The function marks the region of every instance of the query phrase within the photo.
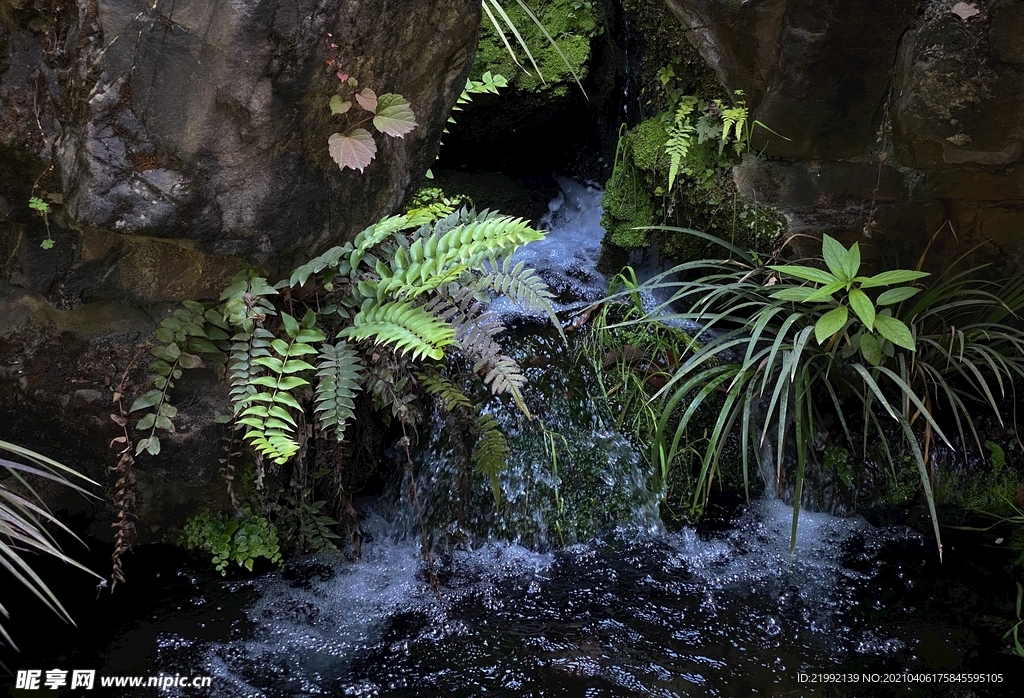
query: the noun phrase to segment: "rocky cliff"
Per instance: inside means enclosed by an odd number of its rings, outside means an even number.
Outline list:
[[[1024,0],[862,0],[665,0],[682,23],[681,29],[727,88],[743,90],[754,109],[752,116],[785,137],[786,141],[758,128],[754,143],[769,159],[751,160],[737,170],[737,182],[750,198],[777,205],[789,220],[791,234],[827,232],[861,244],[890,264],[913,265],[936,233],[928,258],[935,268],[976,247],[972,260],[996,262],[993,272],[1024,267]]]

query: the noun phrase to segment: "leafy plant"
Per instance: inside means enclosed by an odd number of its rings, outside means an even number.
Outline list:
[[[402,138],[417,126],[414,113],[408,101],[398,94],[386,93],[379,96],[369,87],[365,87],[358,92],[353,92],[358,82],[346,75],[341,87],[347,95],[337,94],[331,97],[329,104],[332,116],[345,115],[353,108],[353,103],[368,115],[352,124],[343,132],[333,133],[328,140],[329,153],[341,169],[350,168],[363,171],[376,156],[377,146],[372,134],[361,126],[369,122],[376,131],[392,137]],[[339,72],[339,81],[344,75]]]
[[[168,395],[184,370],[205,366],[202,355],[221,365],[226,357],[228,335],[226,323],[220,314],[194,301],[186,301],[172,316],[164,319],[156,331],[156,339],[161,343],[151,349],[151,354],[157,359],[150,366],[154,388],[134,401],[129,412],[153,409],[136,423],[135,430],[149,432],[148,436],[137,441],[136,456],[144,450],[154,457],[160,453],[161,443],[156,431],[174,432],[175,428],[172,420],[177,414],[177,409],[168,401]]]
[[[1001,284],[983,279],[977,270],[959,273],[947,272],[923,293],[902,284],[924,277],[919,271],[896,270],[869,277],[859,277],[859,251],[825,241],[826,271],[811,267],[763,266],[757,258],[704,232],[674,229],[718,243],[730,252],[730,258],[686,263],[650,280],[643,289],[669,292],[669,299],[654,312],[621,325],[694,322],[694,348],[657,395],[664,400],[656,435],[651,444],[651,462],[672,462],[685,444],[688,426],[702,403],[714,394],[724,395],[723,407],[707,437],[691,505],[695,512],[702,509],[728,439],[736,426],[740,432],[742,467],[745,481],[751,451],[761,462],[770,483],[782,480],[786,444],[791,438],[795,451],[793,543],[795,539],[805,467],[809,459],[817,459],[816,434],[827,416],[840,425],[847,446],[867,458],[869,442],[879,443],[891,468],[895,468],[894,447],[903,446],[911,453],[930,512],[941,557],[941,544],[928,465],[931,442],[936,436],[953,449],[982,448],[971,418],[973,405],[987,404],[1002,424],[1000,400],[1024,374],[1024,332],[1009,320],[1024,304],[1024,281],[1017,279]],[[936,417],[939,406],[950,415],[957,439],[950,438]],[[677,407],[684,410],[673,433],[666,429]],[[896,442],[882,421],[888,416],[902,438]],[[895,285],[872,299],[867,292]],[[866,337],[880,345],[862,350]],[[767,449],[769,433],[774,435],[774,449]],[[664,312],[671,306],[684,308],[683,312]],[[796,283],[805,279],[816,285]]]
[[[52,249],[54,245],[54,241],[51,234],[48,220],[48,216],[52,211],[50,205],[40,197],[31,197],[29,201],[29,207],[35,211],[43,218],[47,233],[46,239],[42,241],[40,245],[42,249],[47,250]]]
[[[70,468],[40,454],[12,443],[0,440],[0,450],[16,456],[21,462],[0,458],[0,466],[7,474],[7,480],[0,483],[0,563],[15,580],[31,592],[49,609],[68,623],[74,624],[70,616],[53,593],[25,559],[25,553],[38,553],[48,556],[91,574],[105,584],[103,579],[68,556],[61,550],[47,527],[52,526],[78,540],[70,530],[50,513],[42,499],[26,478],[41,478],[75,490],[87,496],[92,496],[75,481],[90,485],[98,484]],[[0,623],[0,640],[15,648],[15,642]],[[8,611],[0,602],[0,617],[11,618]]]
[[[218,572],[225,576],[231,562],[252,571],[255,560],[262,557],[279,566],[282,560],[276,527],[265,517],[257,515],[249,507],[235,517],[229,517],[222,514],[216,517],[204,512],[193,517],[186,523],[184,530],[186,546],[193,549],[203,550],[212,554],[212,561]]]

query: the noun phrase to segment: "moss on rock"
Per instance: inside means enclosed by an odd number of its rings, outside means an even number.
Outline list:
[[[543,77],[541,78],[498,13],[494,13],[509,43],[515,51],[520,64],[530,72],[525,71],[514,62],[493,24],[485,19],[481,26],[479,47],[472,73],[473,79],[479,79],[487,70],[506,76],[511,84],[524,91],[535,92],[550,90],[557,96],[565,94],[574,81],[573,70],[581,81],[586,77],[591,50],[591,40],[603,31],[595,1],[575,0],[531,0],[530,7],[552,37],[565,57],[565,61],[519,4],[513,0],[505,0],[502,4],[509,18],[525,41]]]

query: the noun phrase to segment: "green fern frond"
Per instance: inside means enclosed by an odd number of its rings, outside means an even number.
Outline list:
[[[392,302],[382,305],[371,302],[370,306],[361,310],[353,320],[353,326],[342,330],[338,336],[351,338],[357,341],[373,338],[376,343],[392,345],[397,349],[410,354],[414,359],[424,356],[439,360],[444,356],[444,348],[455,342],[455,329],[447,323],[435,317],[420,306],[414,306],[407,302]]]
[[[296,268],[289,277],[288,286],[293,287],[301,286],[305,284],[309,277],[330,267],[338,267],[342,257],[352,253],[354,247],[350,242],[342,246],[335,246],[304,264]]]
[[[458,278],[469,269],[481,267],[486,260],[510,255],[523,244],[544,238],[542,233],[533,229],[522,219],[486,214],[461,223],[446,232],[418,238],[407,247],[398,246],[388,264],[378,261],[376,271],[380,279],[375,286],[368,284],[381,304],[389,295],[399,298],[415,298]],[[461,215],[462,220],[468,219],[469,215]]]
[[[695,129],[689,120],[689,116],[697,105],[698,99],[692,96],[685,96],[681,99],[673,120],[673,124],[668,128],[668,140],[665,146],[665,151],[670,157],[670,163],[668,187],[671,190],[683,159],[687,154],[692,143]]]
[[[235,415],[240,413],[247,398],[258,391],[250,382],[263,372],[262,367],[254,363],[254,359],[270,356],[271,341],[275,336],[260,325],[252,327],[252,332],[243,331],[235,335],[232,340],[227,373],[231,385],[229,395],[232,401]]]
[[[354,396],[361,388],[361,361],[358,353],[343,341],[333,345],[325,345],[321,349],[317,365],[319,381],[316,388],[315,407],[314,411],[319,413],[321,426],[324,431],[333,426],[338,441],[342,441],[347,422],[354,417]]]
[[[516,404],[526,417],[532,419],[532,415],[526,405],[520,389],[526,384],[526,377],[515,360],[508,356],[501,355],[478,361],[474,367],[474,372],[486,371],[483,380],[493,394],[498,395],[508,393]]]
[[[299,445],[293,435],[297,423],[289,410],[302,411],[302,406],[292,394],[295,389],[309,385],[309,381],[297,375],[315,368],[300,357],[317,352],[310,343],[319,343],[327,337],[315,327],[316,315],[309,310],[301,322],[284,312],[280,315],[289,340],[273,339],[269,341],[271,351],[252,359],[251,363],[267,369],[267,374],[250,378],[245,396],[236,403],[237,423],[250,427],[244,437],[259,453],[279,464],[285,463],[298,452]]]
[[[531,268],[526,267],[524,261],[512,266],[512,257],[506,257],[502,263],[492,261],[490,270],[481,277],[474,286],[481,289],[490,289],[499,295],[503,295],[522,307],[532,311],[545,313],[564,339],[564,335],[553,304],[554,296],[542,278]]]
[[[446,411],[451,411],[458,407],[473,409],[474,405],[468,396],[449,379],[435,372],[420,372],[415,374],[416,379],[427,393],[441,401]]]
[[[506,439],[493,415],[487,414],[480,414],[477,423],[477,427],[480,432],[477,442],[474,457],[476,471],[486,476],[490,479],[494,498],[496,506],[500,504],[501,496],[501,490],[498,476],[507,466],[507,461],[511,454]]]

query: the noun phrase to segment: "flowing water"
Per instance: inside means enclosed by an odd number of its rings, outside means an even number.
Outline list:
[[[931,540],[907,525],[905,512],[889,523],[806,512],[801,516],[795,556],[788,551],[792,510],[776,500],[715,509],[699,529],[663,530],[643,465],[629,441],[604,423],[586,371],[548,337],[520,331],[518,354],[534,386],[528,397],[548,432],[506,410],[496,411],[515,453],[501,480],[502,516],[490,504],[454,518],[449,446],[438,414],[420,448],[418,484],[426,518],[438,527],[440,595],[434,596],[426,580],[414,519],[400,501],[383,499],[365,506],[363,557],[355,562],[323,557],[301,559],[254,579],[224,582],[206,570],[157,556],[130,578],[129,603],[105,606],[104,616],[82,624],[89,629],[16,659],[15,668],[87,667],[104,674],[213,676],[210,690],[167,689],[161,696],[748,696],[1018,695],[1024,661],[999,649],[1003,620],[985,620],[997,595],[1013,596],[1007,578],[983,573],[972,563],[978,553],[948,540],[947,563],[938,563]],[[599,298],[607,281],[593,270],[600,246],[600,191],[562,179],[563,195],[551,205],[548,239],[522,253],[552,282],[565,306]],[[980,683],[887,683],[907,673],[965,672],[999,678]],[[856,683],[809,683],[810,676],[839,673],[857,677]],[[490,484],[476,482],[476,499],[488,502]]]

